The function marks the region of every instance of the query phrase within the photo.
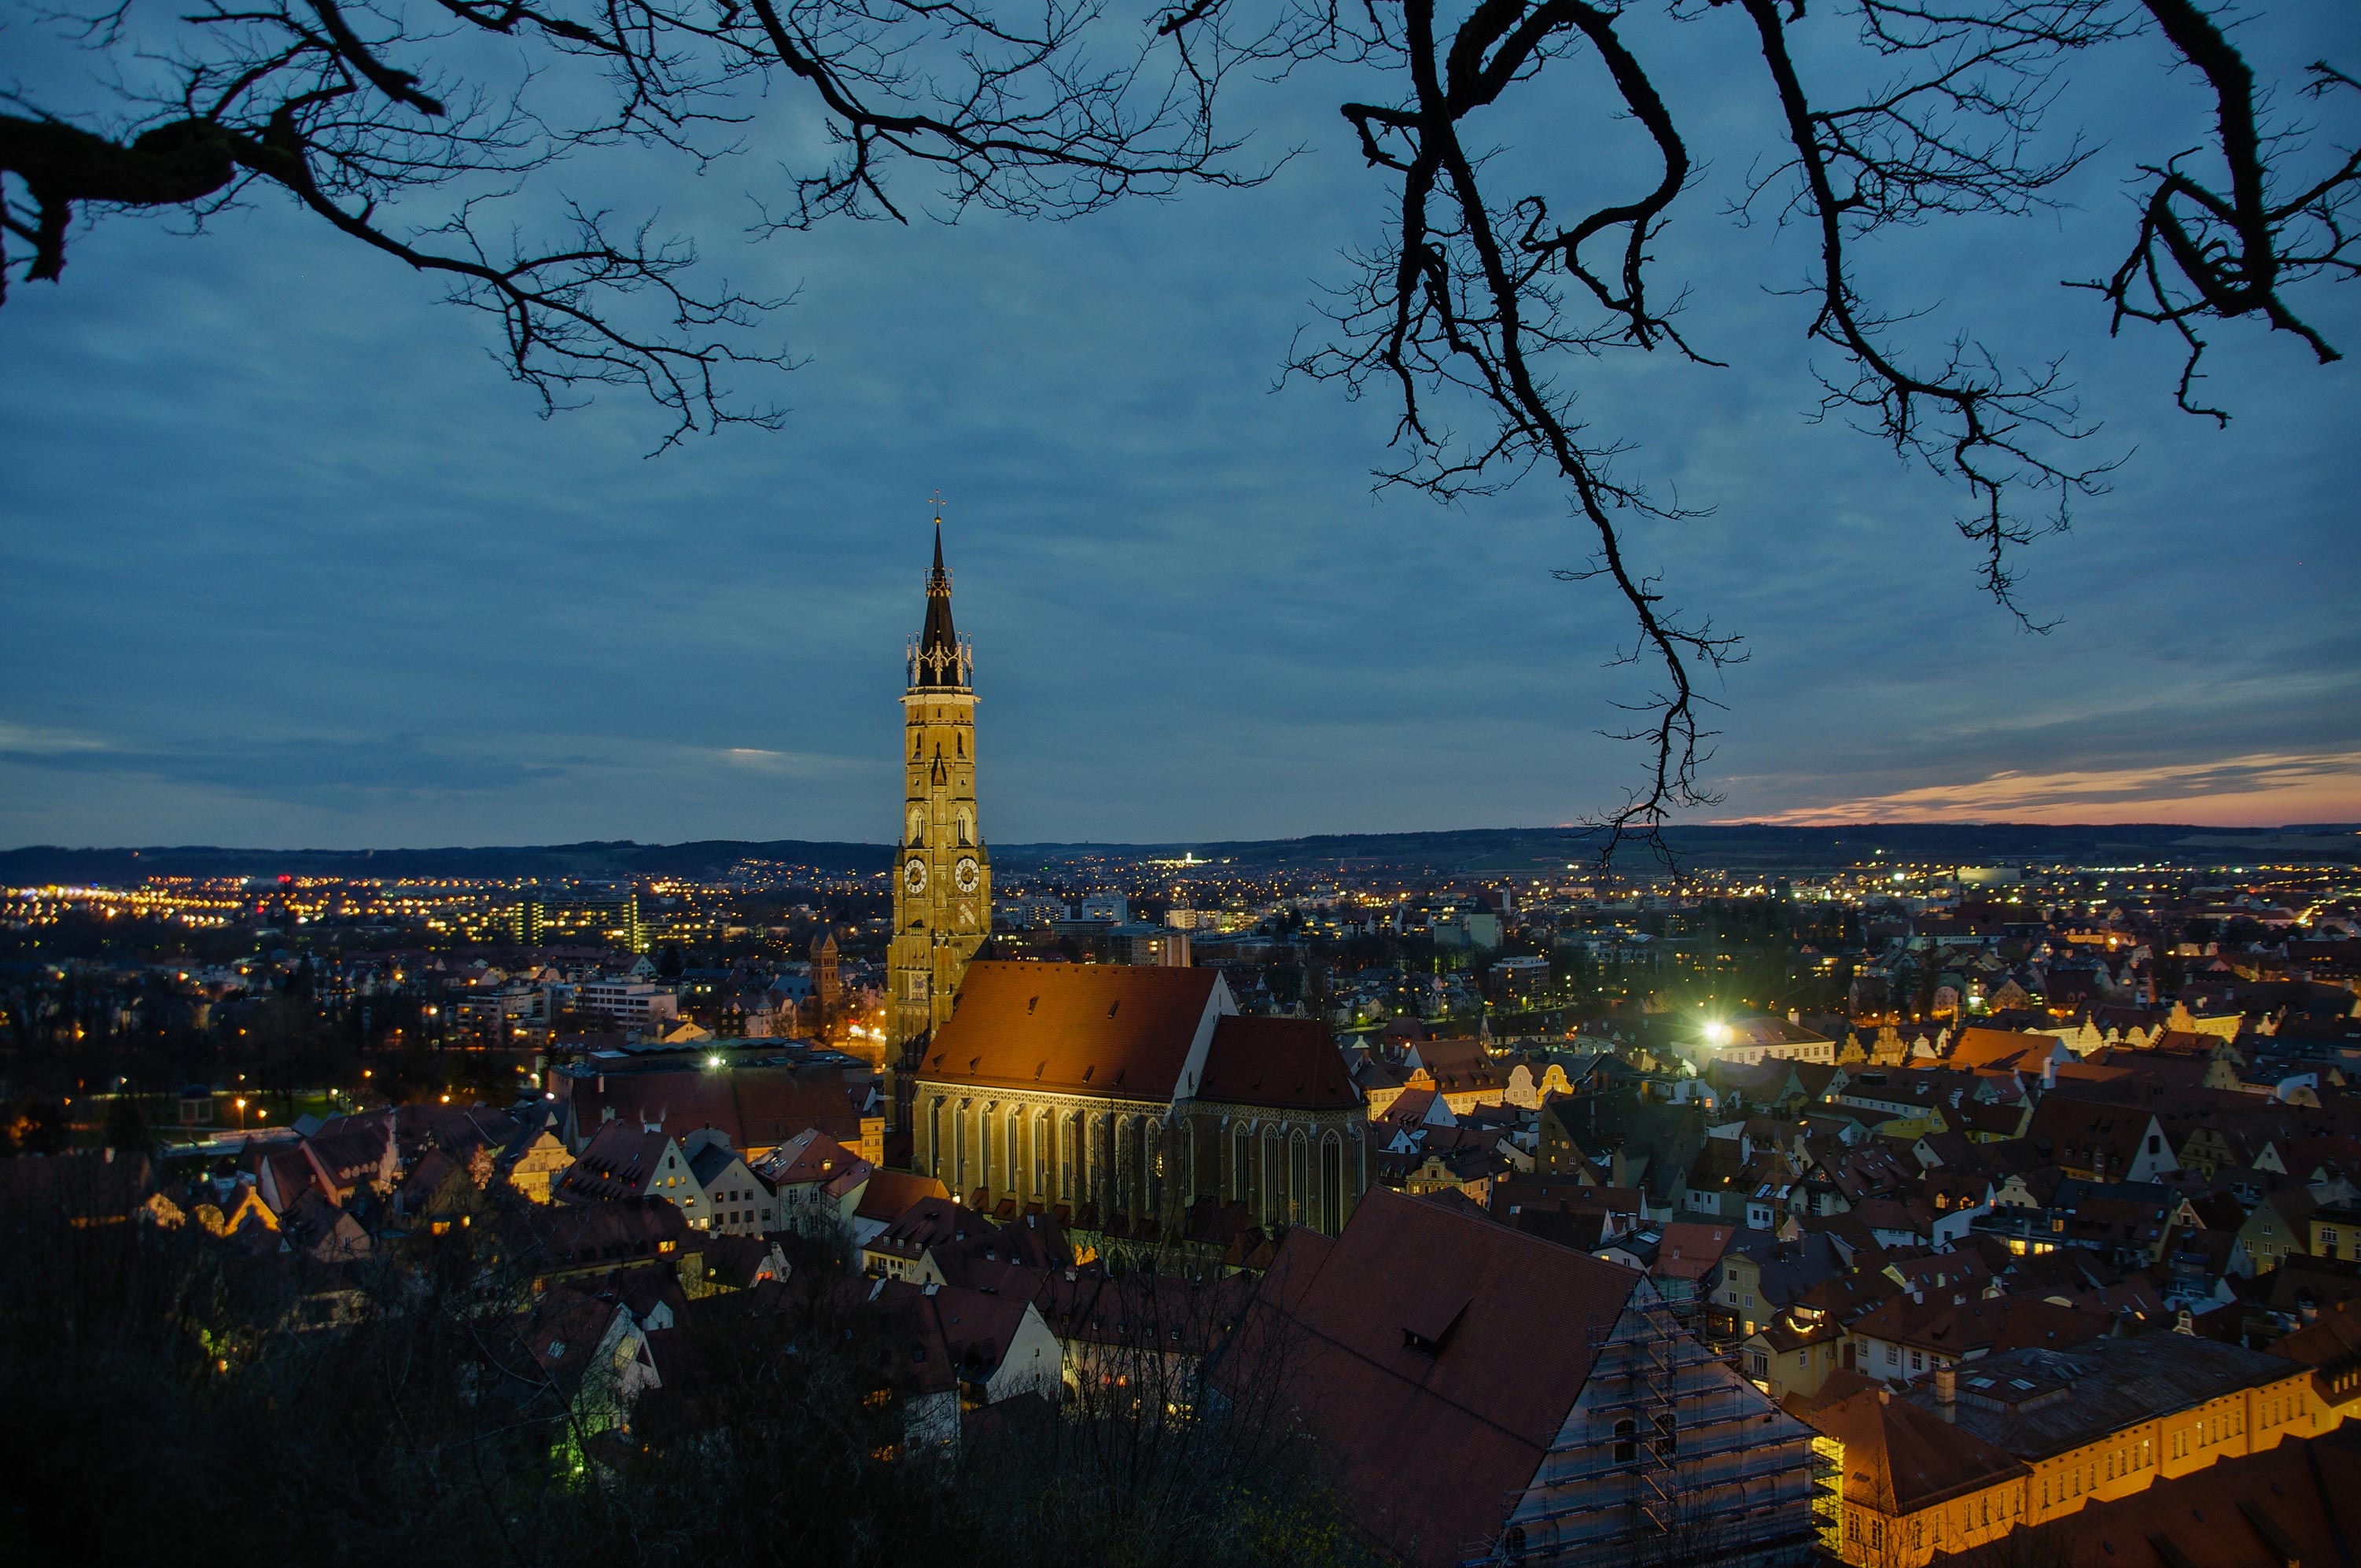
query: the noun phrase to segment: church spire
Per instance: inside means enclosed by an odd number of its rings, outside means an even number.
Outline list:
[[[970,655],[961,645],[955,630],[950,603],[951,582],[943,560],[940,517],[936,518],[933,564],[926,580],[927,609],[922,633],[913,652],[911,686],[963,687],[969,684]]]

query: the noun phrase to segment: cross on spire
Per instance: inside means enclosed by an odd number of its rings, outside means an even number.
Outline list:
[[[959,686],[966,685],[966,663],[954,629],[950,609],[951,579],[943,561],[939,490],[933,499],[939,513],[935,518],[933,563],[927,580],[927,611],[924,626],[912,655],[912,685]]]

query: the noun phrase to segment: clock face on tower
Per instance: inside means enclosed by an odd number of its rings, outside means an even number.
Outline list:
[[[980,865],[973,856],[964,856],[958,861],[954,869],[954,883],[961,893],[974,893],[981,880]]]
[[[916,894],[924,892],[928,880],[927,865],[922,859],[913,858],[906,863],[903,875],[904,885],[909,893]]]

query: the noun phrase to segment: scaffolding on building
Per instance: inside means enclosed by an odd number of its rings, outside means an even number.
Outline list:
[[[1511,1511],[1537,1490],[1566,1493],[1538,1509],[1513,1515],[1512,1528],[1467,1562],[1492,1564],[1542,1564],[1609,1552],[1618,1562],[1642,1565],[1659,1559],[1739,1568],[1808,1562],[1822,1535],[1819,1505],[1832,1464],[1809,1446],[1805,1490],[1793,1488],[1793,1465],[1759,1469],[1727,1463],[1765,1446],[1743,1426],[1758,1413],[1742,1396],[1752,1385],[1701,1375],[1724,1363],[1696,1338],[1664,1301],[1644,1287],[1616,1321],[1595,1330],[1584,1407],[1607,1428],[1604,1436],[1545,1457],[1531,1488],[1509,1498]],[[1624,1531],[1580,1531],[1579,1522],[1617,1511],[1630,1516]],[[1609,1449],[1605,1465],[1598,1458],[1602,1442]]]

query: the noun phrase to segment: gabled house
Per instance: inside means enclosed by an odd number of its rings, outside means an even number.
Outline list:
[[[903,1273],[906,1271],[873,1269],[866,1253],[869,1246],[903,1215],[923,1201],[931,1200],[947,1202],[950,1195],[938,1179],[907,1172],[882,1169],[873,1171],[862,1185],[847,1223],[858,1266],[870,1272]],[[915,1266],[916,1254],[908,1261]]]
[[[873,1288],[872,1299],[925,1342],[941,1345],[963,1409],[978,1408],[1022,1394],[1050,1395],[1060,1384],[1063,1360],[1060,1343],[1034,1302],[1024,1295],[1008,1295],[955,1285],[881,1279]]]
[[[754,1169],[774,1198],[776,1225],[818,1239],[833,1239],[850,1227],[864,1190],[875,1174],[874,1168],[816,1129],[800,1134],[771,1151]]]
[[[2156,1115],[2147,1108],[2071,1097],[2060,1091],[2043,1096],[2025,1135],[2045,1158],[2057,1164],[2067,1175],[2095,1181],[2149,1181],[2180,1169],[2177,1155]]]
[[[2287,1256],[2311,1254],[2311,1218],[2321,1203],[2310,1187],[2290,1184],[2266,1194],[2236,1232],[2254,1275],[2269,1273]]]
[[[1334,1240],[1301,1227],[1289,1233],[1238,1333],[1213,1369],[1217,1386],[1251,1390],[1282,1360],[1290,1395],[1336,1464],[1337,1484],[1362,1532],[1381,1549],[1426,1568],[1519,1561],[1576,1564],[1625,1563],[1709,1538],[1734,1561],[1805,1553],[1812,1541],[1810,1432],[1680,1329],[1644,1277],[1504,1227],[1459,1205],[1410,1198],[1378,1188]]]
[[[572,1166],[553,1185],[553,1199],[558,1203],[591,1203],[663,1198],[677,1208],[690,1227],[704,1229],[709,1205],[690,1165],[676,1142],[664,1132],[617,1120],[601,1125]]]
[[[705,1230],[733,1235],[761,1235],[783,1227],[778,1201],[770,1186],[758,1179],[745,1158],[730,1144],[726,1135],[716,1129],[702,1129],[690,1135],[684,1148],[691,1175],[705,1201],[698,1224]]]

